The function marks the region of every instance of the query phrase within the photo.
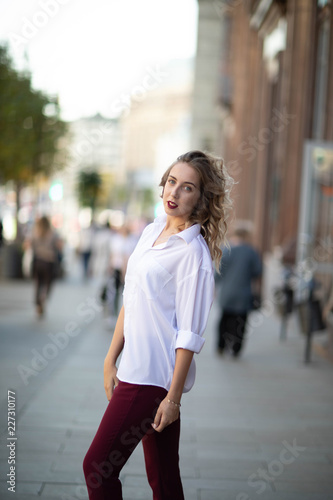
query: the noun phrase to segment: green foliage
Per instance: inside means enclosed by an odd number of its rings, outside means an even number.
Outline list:
[[[96,207],[98,196],[101,191],[102,181],[100,174],[94,170],[88,171],[81,171],[78,176],[78,180],[77,187],[78,197],[80,205],[84,207],[91,207],[94,212],[95,207]]]
[[[150,188],[145,188],[142,193],[142,208],[144,213],[149,213],[150,209],[151,211],[154,204],[154,193],[152,189]]]
[[[117,209],[121,209],[128,205],[129,201],[130,201],[131,191],[129,186],[121,184],[122,185],[116,184],[118,185],[113,185],[111,190],[110,193],[110,203],[111,207]]]
[[[59,107],[56,99],[51,98],[42,92],[32,89],[30,75],[26,72],[17,72],[14,68],[6,47],[0,45],[0,177],[0,182],[4,183],[11,180],[21,185],[27,183],[32,182],[36,174],[42,173],[46,175],[51,174],[53,170],[59,169],[62,164],[59,160],[59,139],[66,134],[67,126],[59,117]]]

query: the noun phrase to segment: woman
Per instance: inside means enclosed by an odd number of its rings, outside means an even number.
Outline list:
[[[90,499],[122,500],[122,491],[118,474],[138,443],[142,438],[148,479],[153,492],[154,500],[184,500],[179,470],[178,448],[179,444],[181,395],[193,386],[195,375],[194,353],[199,353],[204,343],[203,336],[214,294],[213,259],[218,265],[221,255],[220,246],[227,228],[226,217],[230,206],[229,197],[230,178],[224,169],[222,160],[199,151],[192,151],[179,157],[164,174],[161,181],[163,202],[165,214],[146,227],[129,261],[125,278],[124,303],[119,315],[111,344],[104,363],[104,385],[109,404],[84,462],[84,471]],[[115,363],[123,350],[118,370]]]
[[[52,283],[56,273],[56,267],[59,261],[59,255],[62,249],[62,242],[52,229],[48,218],[43,216],[36,221],[31,244],[33,255],[33,277],[35,281],[35,302],[38,316],[42,316],[44,312],[45,303],[49,295]]]

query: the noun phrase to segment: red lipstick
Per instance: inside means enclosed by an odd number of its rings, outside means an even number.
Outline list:
[[[179,206],[175,203],[171,201],[168,201],[167,204],[170,209],[174,209],[178,207]]]

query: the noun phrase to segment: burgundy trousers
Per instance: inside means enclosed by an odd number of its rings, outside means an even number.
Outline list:
[[[180,419],[167,426],[160,434],[151,427],[160,402],[165,398],[167,391],[163,388],[155,386],[139,385],[119,382],[103,417],[95,437],[84,459],[83,467],[90,500],[122,500],[122,488],[119,476],[121,470],[137,445],[142,440],[148,480],[153,492],[153,500],[184,500],[184,497],[179,469],[179,453]]]

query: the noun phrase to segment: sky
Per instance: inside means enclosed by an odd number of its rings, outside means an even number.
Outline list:
[[[139,96],[140,90],[154,88],[169,76],[163,70],[169,60],[191,58],[196,54],[197,0],[14,0],[0,0],[0,42],[8,42],[11,54],[18,69],[28,68],[32,75],[33,86],[52,95],[58,95],[63,119],[70,120],[93,115],[99,112],[105,116],[117,116],[116,102],[134,92]]]

